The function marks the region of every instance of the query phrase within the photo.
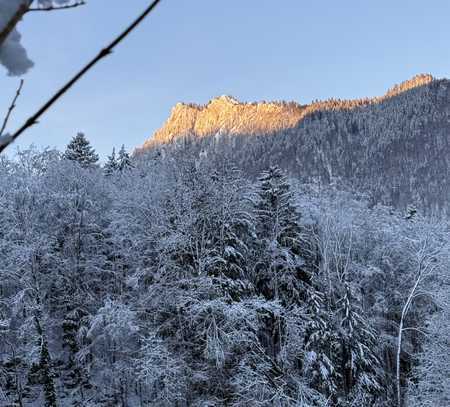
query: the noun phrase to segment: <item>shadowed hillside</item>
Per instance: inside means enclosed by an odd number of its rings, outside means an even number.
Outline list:
[[[316,101],[308,105],[301,105],[295,102],[266,102],[242,103],[232,97],[224,95],[213,99],[205,105],[177,103],[173,109],[169,118],[161,129],[155,132],[154,136],[145,142],[143,148],[170,142],[179,137],[187,135],[206,136],[217,133],[240,134],[266,134],[297,126],[301,120],[312,113],[320,111],[352,109],[358,107],[378,103],[411,89],[431,83],[433,79],[432,75],[422,74],[393,87],[384,96],[380,97],[351,100],[332,99],[324,101]]]
[[[204,106],[177,104],[165,125],[143,146],[144,151],[165,150],[170,146],[189,148],[203,157],[217,153],[236,164],[252,175],[272,164],[277,164],[302,181],[323,183],[338,182],[369,194],[373,203],[383,203],[403,207],[413,204],[429,211],[448,211],[448,199],[450,192],[449,172],[450,84],[448,80],[437,80],[428,75],[419,75],[394,87],[381,97],[348,101],[335,99],[303,106],[295,103],[240,103],[232,98],[224,96],[213,100]]]

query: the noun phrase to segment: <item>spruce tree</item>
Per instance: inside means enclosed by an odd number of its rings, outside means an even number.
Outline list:
[[[78,162],[82,167],[86,168],[95,166],[98,162],[99,158],[94,149],[90,144],[83,133],[78,133],[71,141],[67,146],[64,155],[65,159]]]
[[[133,166],[129,153],[125,150],[125,146],[123,145],[122,145],[120,150],[119,150],[117,162],[118,168],[121,171],[128,170],[132,168],[133,168]]]
[[[333,328],[329,313],[326,308],[325,297],[321,291],[311,286],[309,290],[308,299],[305,306],[306,316],[305,345],[305,356],[302,362],[302,368],[304,376],[308,378],[310,386],[319,392],[327,398],[334,396],[337,390],[339,375],[337,366],[335,366],[334,345],[337,341]]]
[[[380,363],[376,355],[376,344],[375,333],[365,318],[357,299],[354,295],[348,281],[343,281],[343,292],[341,297],[338,302],[338,326],[336,330],[338,339],[336,361],[340,366],[340,388],[346,398],[353,398],[357,393],[360,398],[362,392],[365,396],[365,398],[376,395],[381,389],[379,382],[379,367]]]
[[[57,398],[53,375],[51,365],[51,359],[48,348],[48,344],[46,339],[43,335],[41,341],[40,357],[39,366],[41,374],[41,381],[43,388],[44,393],[45,407],[57,407]]]
[[[116,172],[119,168],[119,163],[117,159],[116,160],[115,148],[113,148],[112,153],[108,158],[108,159],[104,166],[104,172],[105,176],[110,176]]]
[[[260,260],[257,265],[255,278],[257,285],[265,296],[270,299],[279,299],[285,305],[305,300],[305,283],[309,283],[309,277],[304,267],[304,260],[301,256],[300,231],[299,221],[300,216],[292,201],[294,200],[290,185],[286,177],[279,167],[271,167],[259,177],[257,196],[255,206],[256,230],[258,239],[256,252]]]
[[[91,388],[89,372],[81,361],[77,357],[78,352],[81,350],[77,336],[78,332],[82,329],[82,322],[86,316],[82,309],[76,309],[73,311],[67,312],[61,324],[62,332],[62,348],[67,350],[67,358],[63,373],[61,376],[61,381],[67,393],[72,395],[73,400],[77,397],[83,399],[84,392]]]

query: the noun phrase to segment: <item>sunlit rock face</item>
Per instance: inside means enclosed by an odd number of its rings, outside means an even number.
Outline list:
[[[276,164],[301,181],[322,184],[339,183],[366,194],[373,204],[382,203],[403,208],[411,204],[429,211],[450,213],[450,80],[444,79],[438,80],[429,75],[418,75],[413,78],[393,87],[384,96],[354,100],[333,99],[304,105],[292,102],[276,102],[242,103],[229,96],[222,96],[214,99],[204,106],[180,103],[175,106],[167,122],[137,151],[150,153],[157,151],[164,156],[174,149],[178,151],[186,150],[203,158],[220,157],[234,163],[251,177],[272,164]]]
[[[265,102],[243,103],[230,96],[225,95],[212,99],[208,104],[204,105],[177,103],[172,110],[171,115],[162,128],[157,131],[154,136],[145,142],[143,148],[171,142],[178,137],[189,135],[199,137],[213,135],[218,133],[227,134],[245,134],[249,135],[268,134],[297,126],[304,117],[318,111],[329,110],[344,110],[381,102],[388,98],[396,96],[411,89],[431,83],[433,79],[432,75],[422,74],[393,87],[384,96],[367,99],[348,100],[332,99],[325,101],[314,102],[308,105],[301,105],[295,102]]]
[[[154,136],[144,144],[144,148],[158,144],[170,142],[179,136],[192,135],[202,137],[217,133],[238,134],[252,134],[269,133],[296,126],[305,108],[296,103],[268,103],[264,102],[256,103],[242,103],[229,96],[221,96],[211,100],[208,104],[203,106],[191,104],[178,103],[172,110],[170,117],[161,129],[156,132]]]

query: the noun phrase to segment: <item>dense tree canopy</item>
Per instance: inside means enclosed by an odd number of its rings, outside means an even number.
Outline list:
[[[346,192],[295,183],[276,167],[268,168],[252,183],[230,164],[213,157],[197,160],[182,152],[145,159],[131,159],[127,171],[110,170],[91,165],[95,153],[86,141],[79,150],[72,145],[64,155],[54,151],[23,151],[13,160],[0,160],[0,401],[5,405],[160,406],[396,406],[396,365],[398,329],[401,313],[417,275],[418,253],[424,252],[434,271],[421,281],[420,292],[405,317],[400,360],[401,398],[409,406],[445,406],[449,396],[445,384],[448,313],[443,299],[448,298],[449,228],[445,221],[434,222],[416,213],[413,220],[387,207],[372,206]]]

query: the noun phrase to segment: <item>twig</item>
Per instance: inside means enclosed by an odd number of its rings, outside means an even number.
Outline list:
[[[19,86],[16,91],[16,93],[9,107],[6,115],[3,122],[2,126],[0,130],[0,137],[2,136],[4,132],[12,112],[16,106],[17,99],[19,98],[24,82],[24,81],[25,80],[21,79]]]
[[[42,11],[46,12],[53,11],[65,10],[74,8],[85,5],[87,3],[83,0],[68,5],[56,6],[38,7],[32,7],[28,8],[27,12],[37,12]]]
[[[144,11],[141,15],[136,18],[128,27],[105,48],[100,51],[97,56],[93,59],[49,99],[37,112],[28,119],[22,127],[21,127],[6,140],[2,143],[0,143],[0,153],[20,136],[23,132],[37,123],[39,118],[75,84],[79,80],[95,65],[102,59],[111,54],[114,48],[128,36],[152,11],[158,4],[162,0],[154,0]]]

